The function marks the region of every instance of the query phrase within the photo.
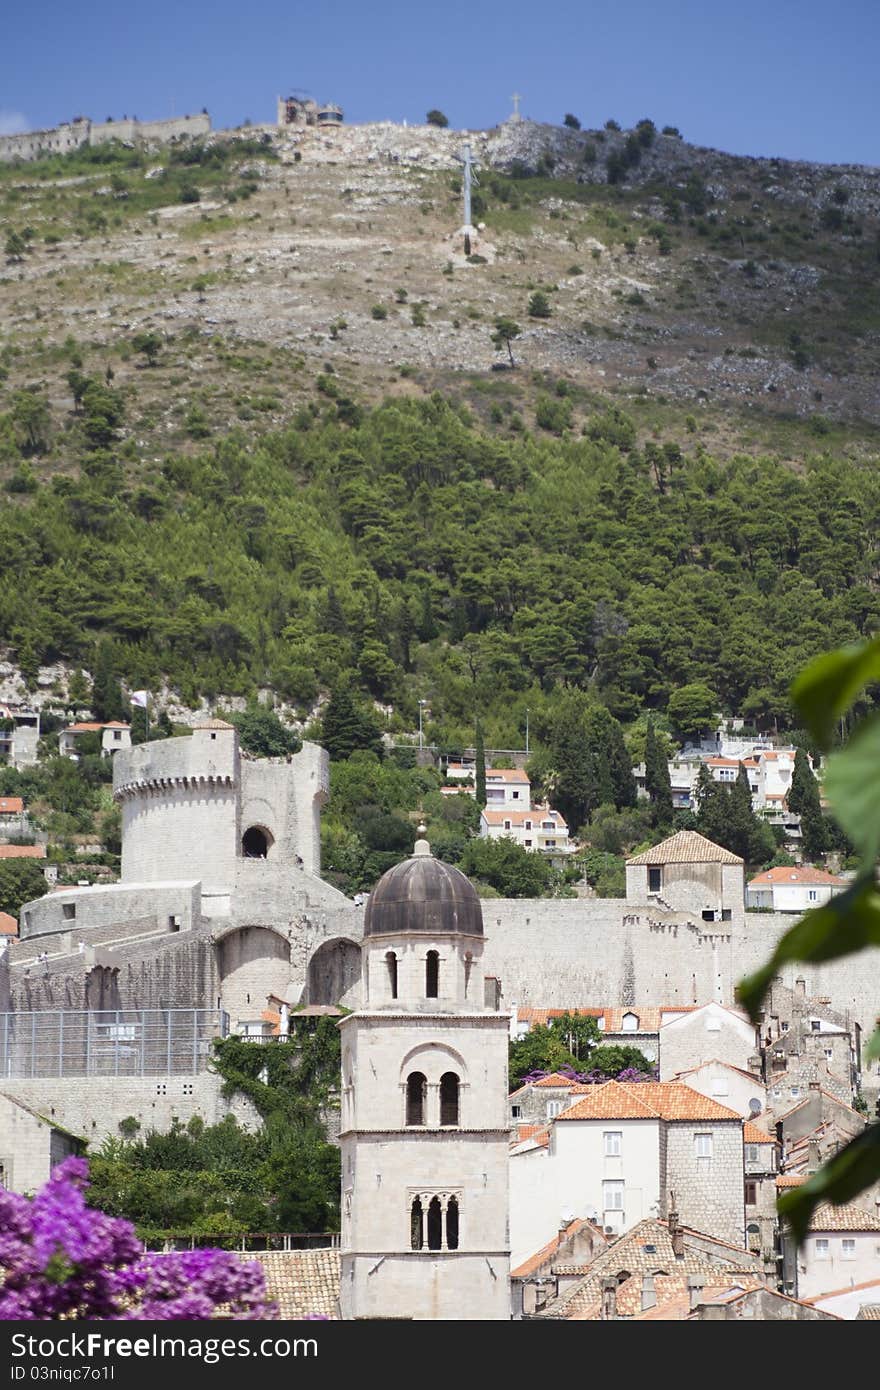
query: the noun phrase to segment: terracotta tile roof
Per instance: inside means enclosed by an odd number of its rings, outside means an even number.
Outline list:
[[[692,1310],[686,1276],[655,1277],[654,1286],[658,1301],[656,1306],[645,1311],[640,1311],[641,1280],[628,1282],[638,1282],[639,1310],[632,1314],[633,1320],[667,1320],[684,1321],[690,1318]],[[746,1282],[705,1284],[699,1295],[698,1303],[717,1302],[728,1302],[762,1287],[762,1281],[756,1280]]]
[[[524,770],[520,769],[486,769],[486,778],[487,784],[493,781],[500,781],[504,783],[523,784],[530,785],[530,780]]]
[[[836,1205],[829,1203],[821,1203],[813,1212],[808,1228],[809,1232],[836,1232],[840,1231],[863,1232],[880,1231],[880,1216],[863,1210],[850,1203],[842,1205]]]
[[[775,1136],[766,1133],[760,1129],[752,1122],[746,1119],[743,1126],[743,1139],[744,1143],[753,1144],[762,1144],[775,1145],[776,1141]]]
[[[557,831],[567,831],[567,824],[560,813],[544,807],[536,807],[530,810],[507,808],[497,810],[485,808],[481,811],[481,815],[489,825],[502,825],[505,820],[511,821],[511,826],[524,826],[526,821],[532,822],[532,827],[536,832],[542,828],[540,822],[544,819],[549,819],[554,822],[553,829]]]
[[[680,831],[670,837],[640,854],[627,860],[627,866],[660,865],[668,863],[721,863],[742,865],[744,860],[694,831]]]
[[[24,805],[22,797],[0,796],[0,814],[22,814],[24,810]]]
[[[552,1240],[510,1272],[510,1278],[524,1278],[533,1273],[553,1257],[563,1240],[572,1236],[584,1227],[592,1224],[586,1220],[581,1218],[575,1218],[561,1231],[556,1233]]]
[[[551,1317],[579,1320],[590,1319],[601,1303],[601,1277],[617,1276],[623,1268],[631,1273],[631,1290],[624,1292],[621,1306],[621,1291],[626,1284],[618,1286],[618,1307],[622,1312],[631,1307],[631,1315],[641,1311],[641,1275],[655,1275],[655,1290],[663,1279],[683,1279],[683,1285],[668,1285],[671,1295],[686,1287],[686,1275],[703,1274],[707,1285],[720,1283],[723,1270],[735,1270],[761,1282],[760,1259],[747,1250],[729,1245],[701,1232],[684,1232],[684,1257],[676,1258],[666,1221],[649,1218],[643,1220],[600,1252],[587,1267],[557,1265],[557,1273],[573,1274],[584,1273],[583,1281],[561,1296],[547,1313]],[[711,1252],[689,1242],[689,1235],[711,1245]]]
[[[860,1308],[855,1320],[876,1320],[880,1321],[880,1304],[863,1304]]]
[[[533,1147],[545,1148],[549,1147],[549,1128],[545,1127],[534,1127],[533,1132],[522,1139],[517,1139],[512,1142],[512,1150],[519,1151],[518,1146],[523,1145],[529,1145]],[[533,1128],[527,1125],[526,1128]]]
[[[757,768],[758,764],[756,758],[750,757],[743,759],[728,758],[719,756],[705,759],[706,766],[729,767],[738,767],[743,765],[749,768]]]
[[[673,1082],[648,1082],[642,1083],[610,1081],[602,1085],[590,1087],[588,1093],[556,1117],[556,1122],[575,1120],[643,1118],[677,1121],[742,1120],[737,1113],[681,1083]]]
[[[780,885],[822,885],[845,886],[850,881],[844,878],[810,866],[775,867],[760,874],[748,882],[748,887]]]
[[[119,721],[110,721],[105,723],[95,722],[82,722],[74,723],[66,727],[62,732],[67,733],[100,732],[106,728],[130,729],[130,724]]]
[[[777,1189],[783,1189],[792,1188],[800,1185],[805,1182],[807,1178],[807,1174],[784,1173],[777,1176],[775,1185]]]
[[[522,1143],[538,1134],[547,1127],[541,1124],[518,1123],[516,1127],[517,1133],[516,1143]]]
[[[340,1252],[336,1249],[322,1248],[311,1250],[291,1251],[245,1252],[238,1256],[244,1261],[258,1260],[264,1269],[268,1294],[278,1305],[280,1319],[299,1319],[310,1313],[322,1314],[334,1320],[339,1319]]]
[[[222,730],[228,731],[233,730],[235,726],[223,720],[216,718],[208,718],[197,723],[192,726],[193,730],[213,730],[217,731]]]
[[[700,1005],[683,1006],[672,1005],[668,1006],[634,1006],[547,1008],[520,1006],[517,1011],[517,1022],[528,1022],[531,1026],[546,1025],[551,1019],[560,1017],[567,1013],[604,1020],[603,1033],[615,1033],[624,1032],[623,1021],[624,1014],[635,1015],[640,1021],[636,1033],[658,1033],[661,1025],[671,1020],[666,1018],[666,1014],[681,1015],[695,1011]]]
[[[46,855],[46,848],[42,845],[0,845],[0,857],[5,859],[24,858],[44,859]]]
[[[15,917],[5,912],[0,912],[0,936],[14,936],[18,934],[18,922]]]
[[[545,1088],[551,1087],[555,1088],[564,1087],[570,1089],[577,1087],[580,1083],[560,1073],[552,1073],[529,1084],[536,1087]]]

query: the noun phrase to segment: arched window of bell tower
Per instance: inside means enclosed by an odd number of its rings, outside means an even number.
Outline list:
[[[425,1124],[425,1114],[427,1083],[425,1075],[421,1072],[417,1071],[409,1074],[406,1084],[406,1126],[421,1126]]]
[[[440,1126],[457,1126],[459,1122],[459,1104],[460,1092],[459,1077],[454,1072],[446,1072],[440,1077]]]
[[[423,1247],[423,1207],[420,1197],[415,1197],[411,1205],[410,1220],[411,1249],[420,1251]]]
[[[429,1250],[440,1250],[442,1246],[442,1236],[443,1216],[441,1203],[439,1197],[434,1196],[429,1203],[427,1217],[427,1242]]]
[[[388,971],[390,999],[398,999],[398,959],[395,951],[388,951],[385,956]]]
[[[458,1202],[456,1196],[451,1196],[448,1202],[446,1214],[446,1241],[448,1250],[457,1250],[459,1242],[459,1211]]]
[[[426,998],[437,998],[439,994],[439,954],[435,949],[427,952],[425,978],[426,982],[425,993]]]

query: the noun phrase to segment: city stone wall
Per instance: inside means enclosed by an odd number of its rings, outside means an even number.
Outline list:
[[[249,1129],[260,1128],[261,1120],[248,1098],[237,1096],[226,1101],[221,1094],[222,1078],[215,1073],[203,1072],[165,1077],[88,1077],[15,1080],[3,1081],[6,1093],[36,1110],[42,1115],[85,1139],[96,1149],[107,1137],[120,1137],[119,1122],[130,1115],[139,1121],[141,1137],[151,1130],[166,1132],[176,1119],[184,1125],[195,1115],[208,1125],[216,1123],[230,1114]]]
[[[200,922],[201,885],[196,879],[153,883],[119,883],[96,888],[71,888],[53,892],[24,905],[20,920],[21,945],[35,937],[61,933],[77,947],[78,940],[83,938],[89,946],[131,935],[134,927],[143,930],[189,930]],[[50,951],[57,949],[56,941],[47,941],[39,947]],[[32,942],[26,953],[32,955]]]
[[[192,138],[208,134],[211,129],[210,118],[205,112],[194,116],[185,116],[150,122],[140,122],[134,119],[111,122],[94,123],[87,119],[76,120],[51,129],[0,136],[0,162],[10,162],[16,160],[31,161],[49,154],[64,154],[86,145],[101,145],[115,140],[131,144],[156,142],[161,144],[179,139]]]

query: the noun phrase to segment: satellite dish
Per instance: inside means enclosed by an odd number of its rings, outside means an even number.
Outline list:
[[[750,1114],[754,1117],[761,1113],[763,1107],[761,1102],[758,1098],[752,1097],[749,1102],[749,1108]]]

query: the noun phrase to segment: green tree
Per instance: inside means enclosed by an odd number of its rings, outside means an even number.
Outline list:
[[[540,853],[527,850],[511,839],[505,838],[493,839],[477,837],[468,842],[458,866],[466,874],[494,888],[502,897],[540,897],[553,889],[558,881],[558,876],[549,863]]]
[[[515,365],[511,345],[514,339],[521,335],[523,329],[511,318],[503,315],[496,317],[494,330],[491,335],[491,341],[499,351],[506,346],[511,365]]]
[[[787,797],[787,803],[790,811],[799,816],[801,824],[802,848],[807,859],[815,861],[827,851],[829,842],[828,828],[821,808],[819,786],[811,767],[807,752],[800,746],[796,751],[792,782]]]
[[[645,1073],[649,1076],[655,1074],[655,1065],[647,1059],[640,1049],[632,1045],[612,1044],[597,1047],[589,1056],[589,1069],[601,1072],[609,1078],[618,1076],[623,1070],[633,1070]]]
[[[444,128],[448,127],[449,123],[447,116],[439,109],[433,108],[427,112],[426,119],[427,123],[437,127]]]
[[[356,699],[351,687],[347,682],[341,682],[334,689],[325,708],[322,721],[322,742],[332,760],[346,759],[357,750],[370,750],[380,755],[382,750],[381,734],[375,716]]]
[[[245,711],[233,713],[225,717],[237,727],[241,749],[258,757],[283,757],[297,752],[301,746],[301,741],[297,735],[283,724],[272,709],[260,703],[251,703]]]
[[[708,685],[700,681],[681,686],[670,694],[667,709],[669,720],[682,742],[698,738],[703,731],[714,729],[717,716],[718,698]]]
[[[144,356],[148,366],[154,366],[158,358],[162,345],[162,340],[158,333],[151,331],[143,331],[134,335],[132,339],[132,345],[136,351]]]
[[[645,746],[645,787],[650,797],[655,825],[665,827],[671,825],[673,812],[671,785],[668,762],[664,750],[657,739],[653,720],[648,719]]]
[[[477,806],[482,809],[487,803],[486,778],[486,764],[484,740],[481,722],[477,721],[476,731],[475,778],[476,784],[475,788]]]
[[[27,243],[20,233],[14,229],[10,229],[6,236],[5,245],[5,253],[9,261],[16,262],[22,261],[28,249]]]
[[[529,299],[527,312],[529,316],[535,318],[549,318],[552,313],[552,308],[548,297],[543,291],[534,291]]]
[[[0,858],[0,911],[17,918],[24,903],[42,896],[48,891],[46,881],[39,861],[32,858]]]
[[[92,697],[91,687],[81,668],[76,668],[69,677],[67,687],[67,709],[73,713],[78,709],[90,709]]]
[[[571,113],[565,113],[563,124],[568,128],[574,130],[581,130],[581,122],[577,117]]]
[[[35,389],[29,388],[13,392],[11,416],[14,426],[22,441],[22,450],[27,454],[41,454],[46,452],[49,444],[51,419],[48,400]]]
[[[578,1061],[566,1046],[561,1033],[548,1027],[539,1025],[530,1029],[525,1036],[509,1045],[508,1067],[510,1088],[515,1089],[521,1084],[524,1077],[534,1071],[555,1072],[566,1067],[576,1071],[580,1068]]]
[[[94,667],[92,699],[92,708],[96,721],[107,722],[124,720],[128,713],[119,681],[116,660],[111,644],[105,639],[98,643]]]

